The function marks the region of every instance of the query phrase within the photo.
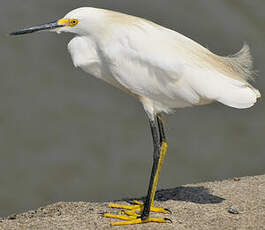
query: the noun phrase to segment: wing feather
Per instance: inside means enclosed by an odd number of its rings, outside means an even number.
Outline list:
[[[245,70],[252,65],[246,65],[250,56],[247,51],[246,47],[235,56],[224,58],[216,55],[192,40],[174,31],[165,28],[153,23],[143,20],[136,25],[134,24],[130,26],[126,25],[115,32],[114,39],[111,40],[111,46],[106,46],[106,55],[111,63],[111,70],[117,81],[137,94],[161,103],[167,103],[169,107],[174,108],[207,103],[214,100],[218,101],[226,105],[237,108],[246,108],[252,106],[260,95],[258,90],[254,89],[247,81],[250,77],[246,77],[246,73],[252,73]]]

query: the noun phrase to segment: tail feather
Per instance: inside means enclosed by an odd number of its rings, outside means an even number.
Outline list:
[[[240,87],[232,85],[229,85],[229,87],[226,87],[225,92],[226,93],[222,95],[218,95],[220,96],[216,98],[216,100],[228,106],[240,109],[252,107],[256,102],[258,97],[257,94],[258,90],[255,89],[251,87],[247,86]]]
[[[200,98],[217,101],[228,106],[241,109],[246,108],[253,106],[256,102],[260,95],[259,91],[249,84],[248,82],[244,81],[244,82],[233,79],[223,75],[217,72],[215,73],[211,71],[206,71],[203,73],[201,72],[190,74],[187,80],[191,88],[198,94]],[[196,76],[203,75],[203,77],[199,78]]]
[[[251,55],[249,46],[245,43],[244,44],[241,50],[235,54],[227,57],[222,57],[222,61],[224,62],[233,69],[233,71],[239,75],[242,79],[247,81],[252,80],[254,80],[255,72],[253,69],[253,60]]]

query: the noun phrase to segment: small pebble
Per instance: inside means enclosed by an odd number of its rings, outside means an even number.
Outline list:
[[[13,214],[9,216],[8,217],[9,220],[13,220],[16,219],[16,214]]]
[[[239,214],[238,208],[236,206],[232,205],[228,208],[228,212],[232,214]]]
[[[236,181],[240,181],[240,178],[234,177],[233,180]]]

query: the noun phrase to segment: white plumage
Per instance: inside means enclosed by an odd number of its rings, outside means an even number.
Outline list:
[[[85,7],[74,10],[67,14],[64,18],[77,18],[80,22],[74,27],[64,27],[57,29],[57,32],[72,32],[78,35],[69,43],[68,48],[73,60],[74,65],[81,68],[86,72],[134,95],[142,102],[146,111],[152,118],[155,113],[168,112],[176,108],[205,104],[216,101],[235,108],[247,108],[252,106],[260,95],[259,91],[253,88],[247,81],[252,78],[252,63],[248,46],[244,45],[241,51],[232,57],[223,57],[216,55],[192,40],[178,33],[141,18],[107,10]]]

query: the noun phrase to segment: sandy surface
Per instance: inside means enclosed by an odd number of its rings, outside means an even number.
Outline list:
[[[265,175],[251,177],[235,178],[229,180],[188,185],[164,190],[157,192],[155,206],[171,209],[171,214],[151,214],[154,216],[158,216],[170,218],[173,222],[164,224],[150,223],[131,226],[115,227],[110,226],[111,219],[102,217],[102,213],[107,212],[114,213],[118,211],[107,207],[107,203],[88,202],[60,202],[34,210],[0,219],[0,229],[79,229],[77,230],[88,229],[166,229],[176,229],[180,230],[185,229],[222,229],[265,229]],[[119,202],[124,204],[124,201]]]

